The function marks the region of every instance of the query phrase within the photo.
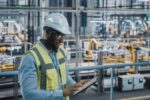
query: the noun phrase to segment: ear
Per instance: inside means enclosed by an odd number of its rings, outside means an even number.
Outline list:
[[[46,31],[45,36],[46,39],[50,38],[51,34],[50,31],[48,34]]]

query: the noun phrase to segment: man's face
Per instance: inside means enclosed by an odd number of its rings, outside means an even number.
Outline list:
[[[49,31],[51,32],[49,37],[47,38],[48,44],[53,50],[57,50],[63,41],[63,34],[57,31],[53,30]]]

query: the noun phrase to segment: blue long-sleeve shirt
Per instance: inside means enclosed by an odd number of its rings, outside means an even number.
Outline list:
[[[62,87],[60,82],[62,81],[59,81],[59,89],[57,90],[44,90],[38,89],[38,85],[37,72],[36,65],[34,57],[30,54],[26,54],[28,55],[25,55],[22,59],[19,69],[19,81],[21,89],[21,93],[22,93],[24,99],[27,100],[65,100],[65,96],[64,98],[63,93]],[[68,70],[67,72],[67,82],[66,86],[69,86],[75,83],[75,82],[68,73]],[[43,46],[46,50],[48,53],[48,51],[44,46],[43,44]],[[42,43],[41,44],[42,46]]]

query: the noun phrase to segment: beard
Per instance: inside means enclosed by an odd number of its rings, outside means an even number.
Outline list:
[[[56,40],[56,38],[55,34],[50,34],[52,35],[48,38],[47,38],[46,42],[48,47],[54,51],[57,52],[58,48],[55,44]]]

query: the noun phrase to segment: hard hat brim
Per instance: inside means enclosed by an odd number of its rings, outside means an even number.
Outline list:
[[[71,34],[70,30],[61,30],[61,28],[56,28],[58,29],[51,27],[52,28],[57,31],[63,34],[63,35],[67,35]]]

